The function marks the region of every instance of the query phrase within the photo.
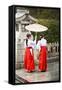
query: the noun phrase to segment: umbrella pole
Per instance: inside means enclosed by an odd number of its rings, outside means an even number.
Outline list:
[[[35,40],[37,40],[37,33],[36,31]]]

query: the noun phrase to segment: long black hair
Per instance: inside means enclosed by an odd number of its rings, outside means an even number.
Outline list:
[[[28,40],[30,36],[31,38],[31,34],[27,34],[26,37],[27,37],[26,40],[26,46],[28,46]]]
[[[28,39],[26,39],[26,46],[28,46]]]

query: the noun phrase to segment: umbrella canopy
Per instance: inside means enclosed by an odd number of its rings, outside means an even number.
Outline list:
[[[42,25],[35,23],[36,24],[31,24],[26,26],[25,29],[29,31],[36,32],[42,32],[48,30],[48,28]]]

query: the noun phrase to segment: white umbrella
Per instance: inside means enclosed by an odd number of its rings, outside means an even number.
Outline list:
[[[42,32],[48,30],[48,28],[42,25],[36,23],[35,24],[30,24],[30,25],[28,25],[24,28],[29,31],[36,32],[36,34],[37,34],[37,32]],[[36,35],[37,36],[37,35]]]

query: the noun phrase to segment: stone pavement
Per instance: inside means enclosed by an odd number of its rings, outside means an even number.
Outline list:
[[[55,61],[55,62],[48,63],[48,67],[46,72],[38,72],[38,67],[36,66],[35,72],[29,73],[26,72],[23,68],[21,69],[16,70],[16,83],[21,83],[34,82],[38,82],[51,81],[55,81],[59,80],[59,61]]]

